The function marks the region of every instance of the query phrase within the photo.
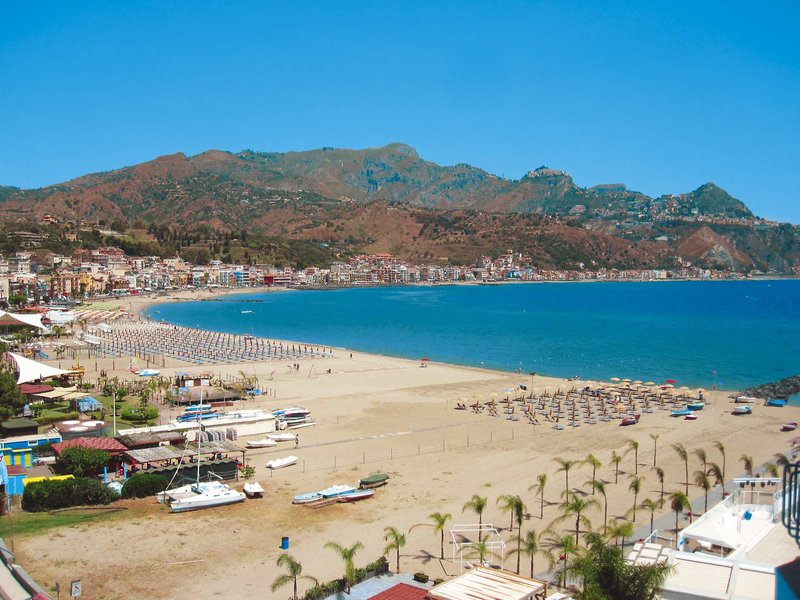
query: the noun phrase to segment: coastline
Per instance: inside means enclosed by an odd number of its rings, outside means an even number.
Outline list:
[[[209,370],[223,379],[245,373],[255,376],[266,394],[246,401],[247,408],[273,409],[298,405],[309,409],[318,425],[300,430],[300,447],[247,451],[247,461],[257,468],[255,478],[266,489],[265,500],[174,516],[151,499],[120,501],[127,509],[110,520],[15,538],[19,560],[38,580],[66,582],[82,577],[85,598],[155,597],[166,588],[181,596],[232,598],[263,595],[282,570],[276,566],[282,536],[291,539],[290,553],[304,565],[304,572],[324,581],[341,576],[341,561],[323,545],[330,540],[349,545],[359,541],[365,546],[355,559],[358,567],[382,555],[384,527],[398,527],[409,539],[401,554],[401,569],[408,573],[422,571],[433,578],[457,575],[460,568],[447,544],[443,561],[438,558],[439,538],[430,525],[430,513],[451,513],[450,523],[474,523],[477,517],[462,508],[474,493],[489,500],[482,522],[495,524],[506,543],[514,543],[508,515],[497,506],[498,496],[518,493],[527,506],[523,529],[541,532],[555,523],[565,482],[556,459],[576,460],[570,486],[585,490],[592,468],[582,463],[590,453],[603,463],[596,476],[606,482],[610,520],[624,519],[632,507],[628,481],[635,475],[644,478],[639,499],[658,497],[659,481],[653,463],[664,469],[666,493],[683,489],[684,464],[670,446],[682,443],[690,452],[690,472],[701,465],[691,452],[703,448],[713,462],[721,459],[711,442],[722,441],[728,448],[728,480],[742,472],[736,459],[741,454],[751,455],[757,466],[789,448],[793,435],[780,432],[781,422],[800,419],[798,407],[775,409],[756,407],[753,415],[733,417],[727,391],[706,392],[707,405],[696,422],[672,418],[667,410],[644,414],[635,427],[622,427],[617,420],[558,431],[544,419],[537,425],[455,408],[459,403],[490,402],[519,394],[521,384],[536,395],[568,390],[577,383],[565,379],[430,362],[423,368],[419,361],[338,349],[333,357],[198,366],[172,359],[160,370],[166,378],[178,371]],[[391,481],[370,500],[354,504],[338,504],[316,510],[291,504],[293,495],[337,484],[352,483],[373,472],[389,472]],[[94,380],[102,368],[124,380],[134,378],[119,358],[87,359],[87,380]],[[264,467],[267,460],[290,454],[300,457],[297,466],[273,472]],[[548,475],[542,519],[538,494],[530,489],[539,474]],[[158,298],[133,298],[123,301],[139,311],[160,303]],[[203,561],[196,577],[187,578],[179,565],[196,559]],[[603,509],[591,509],[587,514],[595,529],[602,529]],[[612,454],[623,455],[617,484]],[[649,516],[639,510],[635,527],[646,527]],[[204,295],[193,292],[174,301],[198,300]],[[137,569],[120,570],[117,565],[135,560]],[[692,486],[689,496],[702,502],[702,492]],[[546,571],[546,561],[537,557],[537,574]],[[164,419],[175,418],[177,411],[163,407]],[[638,444],[638,464],[630,450],[632,441]],[[656,514],[672,519],[668,504]],[[86,548],[78,556],[73,548]],[[514,559],[502,561],[510,568]]]

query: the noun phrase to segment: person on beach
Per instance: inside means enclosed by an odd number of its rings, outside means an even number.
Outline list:
[[[296,434],[295,437],[295,448],[298,448],[299,446],[299,435]]]

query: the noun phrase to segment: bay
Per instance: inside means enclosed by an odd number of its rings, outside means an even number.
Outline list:
[[[528,373],[585,379],[625,378],[658,382],[674,379],[677,386],[738,389],[800,373],[800,280],[751,281],[606,282],[356,288],[228,295],[213,300],[159,304],[145,312],[150,318],[210,330],[345,348],[379,354],[520,372],[522,384]]]

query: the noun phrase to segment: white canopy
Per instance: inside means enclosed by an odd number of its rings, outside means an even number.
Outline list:
[[[41,322],[42,317],[41,314],[16,314],[0,310],[0,325],[23,326],[28,326],[37,328],[43,330],[48,330]]]
[[[17,384],[25,383],[49,377],[55,376],[57,377],[69,373],[68,370],[59,369],[24,357],[15,353],[9,352],[8,354],[13,358],[16,363],[19,370],[19,375],[17,380]]]

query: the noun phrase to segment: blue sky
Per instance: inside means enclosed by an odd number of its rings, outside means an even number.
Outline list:
[[[206,149],[284,151],[329,146],[359,148],[399,141],[413,145],[423,158],[442,164],[465,162],[513,179],[542,164],[569,171],[580,186],[619,181],[650,195],[686,192],[712,180],[765,217],[800,223],[800,200],[795,176],[800,151],[800,4],[793,2],[534,2],[226,2],[172,1],[4,3],[0,11],[0,184],[37,188],[91,172],[118,168],[175,152],[198,153]]]

